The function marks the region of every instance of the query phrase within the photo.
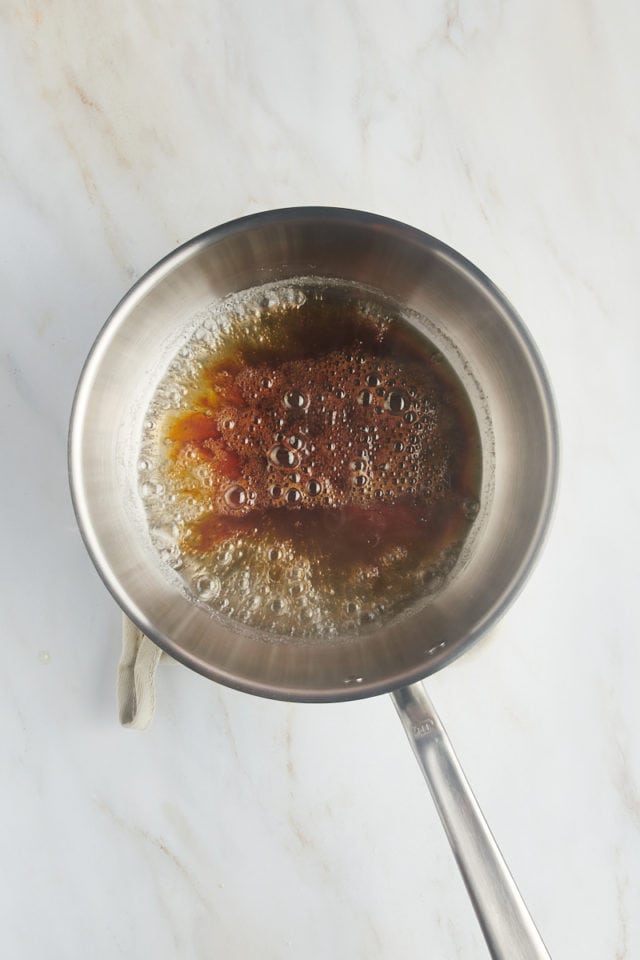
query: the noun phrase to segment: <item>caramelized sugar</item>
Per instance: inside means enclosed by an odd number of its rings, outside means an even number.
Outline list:
[[[479,508],[481,449],[476,420],[467,394],[451,366],[433,344],[389,308],[355,295],[345,286],[298,281],[282,290],[252,291],[246,302],[206,324],[172,365],[153,402],[143,448],[142,486],[154,541],[167,561],[181,572],[194,595],[216,610],[277,634],[306,638],[333,636],[385,619],[441,584],[454,564]]]

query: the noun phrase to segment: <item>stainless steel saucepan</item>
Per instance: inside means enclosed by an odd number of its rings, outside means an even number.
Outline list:
[[[254,215],[217,227],[186,243],[155,266],[128,292],[104,326],[86,362],[75,398],[70,435],[70,477],[76,513],[85,543],[103,580],[125,613],[166,652],[209,678],[249,693],[291,701],[342,701],[390,692],[432,793],[492,956],[503,960],[539,960],[548,955],[463,774],[444,729],[420,681],[462,654],[501,616],[520,590],[540,549],[549,521],[556,486],[558,449],[556,418],[548,381],[535,346],[515,311],[487,277],[452,249],[418,230],[385,218],[343,209],[313,207],[280,210]],[[226,295],[271,281],[306,276],[337,278],[372,287],[407,308],[417,327],[424,322],[468,388],[482,431],[484,482],[481,507],[467,555],[440,592],[391,625],[341,643],[275,643],[216,619],[187,598],[165,574],[151,543],[137,486],[137,461],[144,416],[152,393],[195,315]]]

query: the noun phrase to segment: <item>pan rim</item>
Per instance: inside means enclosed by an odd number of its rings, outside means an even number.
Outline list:
[[[542,357],[527,327],[508,299],[482,271],[456,250],[425,232],[396,220],[371,213],[340,207],[312,206],[294,206],[254,213],[216,226],[185,242],[157,262],[125,293],[102,326],[82,367],[71,410],[68,445],[68,470],[72,503],[84,544],[103,582],[122,610],[144,633],[171,656],[202,675],[239,691],[277,700],[300,702],[335,702],[366,698],[386,693],[420,680],[442,669],[465,652],[501,618],[522,590],[539,557],[552,521],[558,485],[560,443],[558,419],[551,386]],[[82,487],[81,449],[83,414],[93,375],[110,340],[138,302],[160,281],[199,251],[226,237],[255,226],[293,220],[345,223],[391,230],[437,253],[472,280],[507,316],[535,375],[544,412],[548,465],[545,492],[534,534],[506,590],[461,644],[443,653],[438,659],[394,675],[390,679],[310,691],[304,688],[280,687],[254,680],[246,680],[198,658],[182,648],[156,628],[133,602],[124,585],[110,570],[91,520]]]

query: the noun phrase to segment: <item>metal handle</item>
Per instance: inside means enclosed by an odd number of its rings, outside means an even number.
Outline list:
[[[423,686],[415,684],[393,692],[392,697],[432,795],[492,957],[496,960],[550,960],[550,956],[537,930],[470,788],[444,728]]]

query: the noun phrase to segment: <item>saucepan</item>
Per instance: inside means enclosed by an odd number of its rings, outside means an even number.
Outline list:
[[[69,459],[72,494],[82,536],[98,571],[119,605],[141,630],[174,658],[213,680],[248,693],[289,701],[328,702],[391,694],[433,796],[492,956],[504,960],[544,958],[547,952],[477,804],[442,725],[420,681],[449,664],[491,628],[515,598],[538,555],[549,524],[557,478],[558,446],[557,422],[548,379],[533,340],[511,305],[484,274],[453,249],[417,229],[379,216],[345,209],[310,207],[263,212],[219,226],[184,244],[153,267],[124,297],[100,332],[83,369],[72,412]],[[406,308],[413,324],[425,325],[467,388],[481,430],[483,469],[481,507],[470,536],[468,550],[437,593],[372,632],[326,643],[276,642],[236,627],[195,603],[166,576],[151,540],[138,490],[137,465],[145,413],[154,389],[197,313],[228,295],[259,285],[299,277],[336,279],[376,290]]]

